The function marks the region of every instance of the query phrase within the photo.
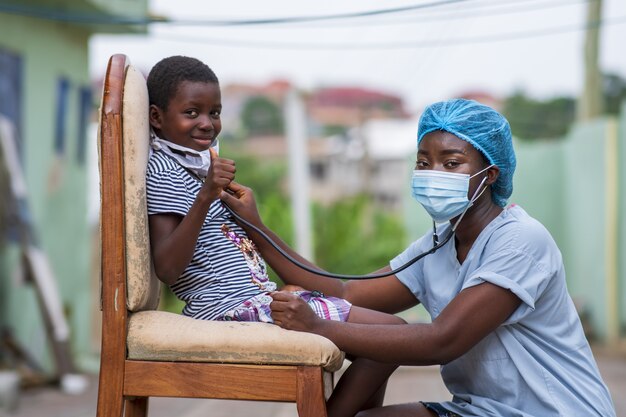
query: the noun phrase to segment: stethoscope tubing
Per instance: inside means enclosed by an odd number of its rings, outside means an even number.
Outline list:
[[[325,277],[337,279],[356,280],[361,280],[374,279],[394,275],[406,269],[428,255],[435,253],[437,250],[446,245],[454,234],[454,230],[450,230],[443,241],[435,245],[431,249],[416,256],[404,264],[395,269],[387,271],[362,275],[338,274],[314,268],[295,259],[288,253],[271,239],[267,234],[257,227],[240,216],[225,203],[222,201],[223,206],[233,215],[237,221],[250,228],[256,232],[264,239],[286,259],[298,267],[313,274]]]

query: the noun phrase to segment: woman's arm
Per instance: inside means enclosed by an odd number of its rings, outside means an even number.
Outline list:
[[[212,163],[206,179],[190,209],[184,217],[174,214],[158,214],[149,216],[150,240],[155,271],[160,280],[169,285],[175,283],[192,259],[199,234],[211,204],[218,198],[220,194],[234,178],[236,169],[234,161],[217,157],[215,151],[211,148]]]
[[[253,229],[243,224],[240,224],[252,239],[266,261],[285,283],[323,292],[324,294],[346,299],[356,305],[390,313],[395,313],[417,304],[417,301],[411,292],[394,276],[368,280],[356,280],[345,282],[339,279],[320,276],[304,270],[289,261],[275,248]],[[257,209],[252,189],[233,182],[229,186],[230,194],[225,192],[220,197],[232,210],[261,230],[286,252],[299,261],[315,269],[322,269],[301,256],[292,249],[273,232],[263,224]],[[389,266],[377,272],[390,271]],[[370,297],[369,294],[377,294],[377,297]]]
[[[342,350],[352,355],[379,361],[407,365],[445,364],[464,354],[505,321],[521,303],[520,299],[508,290],[490,283],[483,283],[460,292],[431,324],[386,325],[372,325],[347,323],[320,319],[314,315],[309,307],[296,297],[283,293],[273,293],[274,301],[271,305],[273,318],[276,324],[284,328],[315,333],[330,339]]]

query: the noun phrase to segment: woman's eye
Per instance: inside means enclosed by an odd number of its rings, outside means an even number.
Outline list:
[[[459,166],[460,163],[457,161],[446,161],[444,164],[445,167],[450,168],[454,168],[458,166]]]
[[[418,168],[423,168],[428,166],[428,163],[426,161],[422,160],[417,160],[416,163],[415,167]]]

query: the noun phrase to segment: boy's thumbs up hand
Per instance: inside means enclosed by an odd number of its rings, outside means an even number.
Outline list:
[[[213,163],[213,162],[218,156],[217,152],[214,147],[210,147],[209,149],[211,160],[212,165]]]
[[[211,201],[212,201],[218,198],[224,189],[226,189],[235,178],[236,169],[235,162],[229,159],[220,158],[214,148],[209,148],[211,159],[211,164],[203,188],[208,190]]]

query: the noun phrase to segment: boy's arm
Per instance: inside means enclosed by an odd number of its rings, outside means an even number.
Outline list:
[[[174,284],[190,262],[193,256],[197,240],[203,223],[211,203],[201,198],[199,193],[187,215],[183,217],[176,214],[157,214],[149,216],[149,223],[152,254],[156,274],[160,280],[169,285]]]
[[[234,178],[236,169],[234,161],[217,157],[215,151],[211,149],[212,162],[206,179],[191,207],[184,217],[176,214],[154,214],[149,216],[150,238],[155,271],[160,280],[169,285],[174,284],[190,262],[193,256],[198,237],[211,204],[216,200],[224,188],[228,186]]]

